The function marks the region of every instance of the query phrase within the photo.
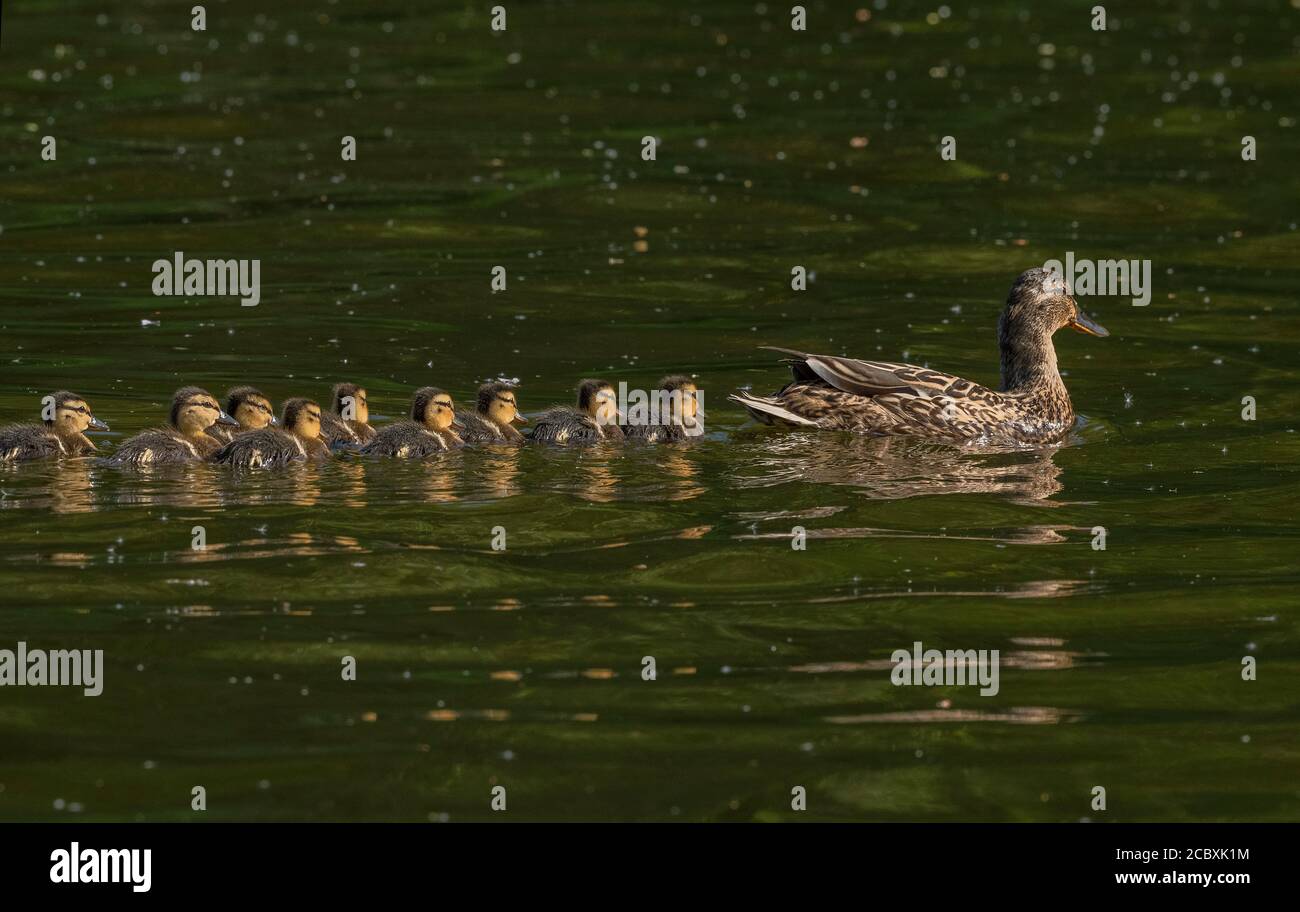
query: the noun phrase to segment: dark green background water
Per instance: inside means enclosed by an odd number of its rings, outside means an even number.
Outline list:
[[[465,401],[484,377],[519,377],[525,412],[567,399],[576,379],[592,373],[645,388],[669,370],[695,372],[705,390],[709,438],[692,446],[605,452],[464,452],[425,464],[349,462],[240,477],[208,467],[133,475],[82,462],[0,467],[0,645],[105,649],[104,695],[57,687],[0,690],[0,817],[7,819],[523,819],[1214,820],[1300,817],[1297,580],[1298,114],[1300,15],[1293,1],[1112,5],[1110,31],[1090,30],[1090,3],[937,5],[809,4],[809,30],[792,33],[785,4],[508,2],[508,31],[492,34],[487,4],[310,2],[262,15],[263,2],[208,3],[208,32],[189,30],[189,3],[6,2],[0,64],[0,420],[35,418],[42,393],[74,388],[114,427],[102,449],[161,419],[176,386],[256,383],[278,401],[352,379],[368,385],[374,411],[399,416],[413,386],[436,383]],[[1056,340],[1083,431],[1057,451],[1003,453],[752,429],[724,393],[743,384],[767,393],[784,379],[765,343],[921,363],[996,383],[995,317],[1016,274],[1064,253],[1151,259],[1157,287],[1146,309],[1112,297],[1085,301],[1113,336]],[[152,297],[150,263],[174,253],[262,259],[263,302]],[[891,686],[889,653],[918,639],[928,647],[1002,650],[1001,692]],[[509,291],[489,293],[492,266],[508,267]],[[806,293],[789,289],[795,264],[815,275]],[[508,812],[489,811],[490,788],[508,787]],[[207,815],[190,812],[192,786],[208,789]],[[645,134],[662,139],[657,162],[638,155]],[[340,161],[341,136],[358,137],[358,161]],[[343,655],[359,659],[359,680],[339,680]],[[41,136],[57,137],[58,161],[40,161]],[[958,139],[957,162],[938,159],[942,136]],[[809,790],[806,814],[789,810],[793,786]],[[641,657],[656,656],[660,679],[641,681]],[[1258,657],[1259,680],[1240,680],[1244,655]],[[209,550],[190,550],[192,526],[206,526]],[[1241,136],[1257,137],[1258,161],[1241,160]],[[806,552],[789,547],[792,526],[810,530]],[[1258,420],[1241,420],[1245,395],[1257,397]],[[1091,548],[1093,526],[1109,530],[1106,551]],[[489,548],[496,525],[507,529],[507,551]]]

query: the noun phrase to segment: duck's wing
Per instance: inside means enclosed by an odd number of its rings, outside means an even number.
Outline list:
[[[358,445],[362,442],[359,435],[350,422],[346,422],[336,414],[328,412],[322,412],[320,424],[320,437],[331,449],[341,447],[349,447]]]
[[[431,432],[414,422],[404,421],[386,427],[374,434],[373,438],[359,451],[363,455],[378,455],[402,458],[423,458],[446,450],[447,446],[443,438]]]
[[[65,450],[58,437],[41,426],[33,425],[12,425],[0,429],[0,462],[19,461],[59,456]]]
[[[199,460],[203,457],[196,445],[171,428],[158,428],[144,431],[125,441],[117,449],[109,461],[114,464],[141,467],[186,463]]]
[[[212,461],[241,468],[260,468],[278,466],[307,458],[305,449],[295,436],[282,430],[267,428],[238,435],[213,455]]]
[[[591,442],[601,439],[601,429],[590,416],[568,406],[555,406],[533,419],[531,432],[527,435],[532,441],[556,444]]]
[[[503,438],[496,426],[480,416],[476,413],[468,413],[457,417],[463,427],[460,433],[463,440],[468,443],[485,443],[500,442]]]
[[[792,356],[785,361],[791,365],[796,383],[822,382],[847,393],[869,397],[885,394],[909,394],[928,398],[941,395],[958,398],[986,388],[953,375],[910,364],[863,360],[830,355],[817,355],[771,346],[762,347]]]

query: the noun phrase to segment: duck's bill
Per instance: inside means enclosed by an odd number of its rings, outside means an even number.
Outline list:
[[[89,419],[89,428],[100,431],[109,431],[110,429],[107,423],[92,416]]]
[[[1109,331],[1086,314],[1080,310],[1077,310],[1075,316],[1070,320],[1069,325],[1074,329],[1079,332],[1099,337],[1105,337],[1109,335]]]
[[[513,420],[522,424],[526,424],[530,422],[526,417],[517,411],[516,412]]]
[[[275,416],[271,416],[269,420],[269,426],[278,426],[280,422],[278,420]]]
[[[239,427],[239,422],[222,410],[215,424],[227,426]]]

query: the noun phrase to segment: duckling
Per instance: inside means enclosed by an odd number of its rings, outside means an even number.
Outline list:
[[[795,379],[769,398],[742,392],[730,396],[762,423],[849,431],[876,436],[908,435],[954,443],[1041,444],[1055,442],[1070,432],[1076,422],[1071,400],[1059,373],[1052,336],[1065,326],[1101,338],[1110,334],[1083,311],[1057,278],[1040,267],[1023,272],[1014,282],[997,325],[1001,362],[1001,390],[993,390],[950,374],[913,365],[859,360],[783,349]]]
[[[582,381],[577,389],[577,407],[556,406],[537,416],[530,438],[535,441],[559,444],[597,442],[603,440],[622,440],[625,434],[618,423],[625,418],[618,409],[617,395],[612,384],[605,380],[589,379]]]
[[[238,423],[222,410],[210,393],[198,387],[188,386],[177,390],[174,395],[170,413],[170,427],[147,430],[123,442],[109,461],[116,465],[143,466],[186,463],[206,459],[221,447],[221,442],[208,434],[207,429],[214,425],[237,427]]]
[[[267,427],[238,435],[213,456],[212,461],[242,468],[279,467],[295,461],[327,459],[331,451],[320,437],[322,412],[317,402],[303,398],[293,398],[285,402],[283,407],[282,428]]]
[[[234,387],[227,392],[226,412],[238,422],[239,429],[231,429],[217,425],[207,430],[208,434],[223,443],[229,443],[237,434],[252,430],[258,430],[277,423],[270,400],[258,390],[250,386]]]
[[[0,462],[22,461],[59,456],[80,456],[96,452],[96,446],[83,432],[88,429],[108,430],[108,425],[94,417],[87,402],[80,396],[68,391],[58,391],[45,398],[52,401],[52,412],[42,425],[10,425],[0,429]]]
[[[527,419],[519,413],[516,398],[515,388],[507,382],[493,381],[482,385],[478,390],[476,411],[461,418],[461,435],[466,443],[520,443],[524,438],[514,426],[513,422],[527,423]]]
[[[423,458],[463,444],[462,438],[451,428],[455,417],[454,405],[449,393],[433,387],[425,387],[415,392],[410,409],[410,420],[397,422],[378,431],[368,444],[360,449],[361,454],[391,456],[401,458]]]
[[[684,375],[670,375],[661,379],[653,407],[633,405],[630,409],[623,430],[628,439],[649,442],[681,442],[703,434],[702,420],[705,416],[700,400],[702,393],[693,379]]]
[[[368,398],[366,389],[354,383],[345,382],[335,385],[332,391],[333,413],[324,413],[321,417],[321,437],[330,448],[358,446],[365,444],[374,436],[375,430],[369,423]]]

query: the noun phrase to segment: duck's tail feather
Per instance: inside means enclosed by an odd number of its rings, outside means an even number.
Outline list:
[[[739,403],[757,420],[765,424],[783,424],[801,427],[817,427],[816,422],[798,415],[790,411],[774,399],[754,396],[742,391],[729,395],[729,400]]]

